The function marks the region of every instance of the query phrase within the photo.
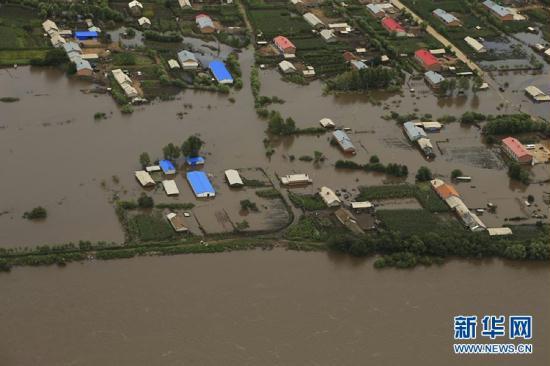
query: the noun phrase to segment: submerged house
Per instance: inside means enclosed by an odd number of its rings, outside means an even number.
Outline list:
[[[428,83],[431,88],[435,89],[439,88],[440,85],[445,79],[442,75],[434,71],[430,71],[425,72],[424,77],[425,81]]]
[[[513,137],[508,137],[502,140],[502,151],[511,159],[521,164],[527,164],[531,163],[533,158],[531,154],[520,141]]]
[[[145,171],[141,170],[143,171],[135,171],[135,176],[141,186],[146,187],[155,185],[155,181],[154,181],[149,173],[150,172]]]
[[[159,163],[159,165],[161,169],[165,175],[171,175],[176,173],[176,169],[170,160],[160,160]]]
[[[328,207],[337,207],[341,205],[341,201],[340,199],[333,190],[325,186],[322,186],[319,191],[319,195]]]
[[[230,187],[240,187],[244,186],[244,183],[238,171],[234,169],[229,169],[224,172],[226,179],[227,182]]]
[[[186,175],[188,181],[196,197],[201,198],[215,197],[216,193],[209,179],[205,172],[201,171],[189,171]]]
[[[414,142],[421,138],[425,138],[428,136],[427,135],[423,129],[417,126],[416,126],[414,122],[405,122],[403,125],[404,130],[407,136],[411,142]]]
[[[165,180],[161,182],[165,191],[168,196],[177,195],[179,195],[179,190],[177,187],[175,180]]]
[[[351,140],[347,134],[342,130],[335,130],[332,134],[334,139],[338,144],[343,152],[348,153],[353,153],[353,155],[356,151],[355,147],[351,141]]]
[[[312,183],[312,181],[308,175],[306,174],[290,174],[292,175],[288,175],[280,177],[281,183],[284,185],[302,185]]]

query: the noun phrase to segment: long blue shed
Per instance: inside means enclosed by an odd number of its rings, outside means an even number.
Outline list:
[[[209,68],[214,76],[218,83],[223,84],[231,84],[233,83],[233,79],[230,73],[223,62],[218,60],[214,60],[209,63]]]
[[[96,39],[98,36],[98,32],[94,31],[76,31],[75,33],[75,37],[79,40],[83,40]]]
[[[215,191],[209,179],[205,172],[201,171],[192,171],[187,173],[187,179],[196,197],[202,198],[209,197],[215,197]]]
[[[205,163],[205,159],[202,157],[198,156],[196,157],[187,157],[186,160],[187,165],[191,166],[204,165]]]

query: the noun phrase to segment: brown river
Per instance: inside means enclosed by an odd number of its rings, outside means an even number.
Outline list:
[[[217,254],[153,257],[69,265],[64,268],[19,268],[0,276],[0,352],[3,365],[283,365],[484,365],[525,365],[542,366],[550,363],[549,335],[550,321],[550,270],[547,265],[509,263],[498,260],[482,262],[451,261],[442,267],[418,268],[411,270],[375,270],[371,260],[353,260],[346,256],[276,250]],[[460,314],[493,314],[530,314],[534,316],[532,356],[453,355],[453,316]]]
[[[550,365],[550,336],[550,267],[532,263],[450,261],[441,267],[375,270],[371,260],[357,260],[325,253],[305,253],[280,250],[145,258],[68,265],[64,268],[16,268],[9,274],[0,274],[0,365],[7,365],[485,365]],[[244,88],[234,94],[235,104],[223,96],[186,90],[173,101],[138,107],[132,116],[121,115],[110,96],[82,93],[93,86],[86,82],[70,80],[60,71],[24,68],[0,70],[0,97],[19,97],[18,103],[0,103],[0,156],[3,174],[0,183],[0,247],[10,247],[83,240],[123,241],[123,233],[111,206],[114,195],[135,199],[141,191],[131,174],[138,168],[138,155],[145,150],[157,159],[168,142],[179,144],[188,136],[197,132],[206,143],[207,169],[220,187],[224,168],[264,168],[269,175],[308,172],[315,183],[305,190],[313,192],[322,184],[338,189],[383,183],[384,177],[372,173],[336,171],[333,164],[344,155],[328,144],[328,135],[289,138],[274,142],[275,154],[267,159],[264,146],[266,123],[255,116],[247,71],[244,75]],[[506,218],[520,216],[533,223],[532,214],[543,207],[542,198],[549,184],[518,185],[509,181],[499,152],[485,148],[478,128],[452,123],[431,139],[439,145],[435,160],[427,161],[411,147],[397,123],[381,118],[390,111],[430,113],[436,118],[444,114],[459,115],[470,109],[492,114],[510,112],[499,108],[500,98],[492,91],[438,101],[422,82],[413,82],[414,95],[406,89],[402,95],[346,96],[323,96],[319,82],[307,87],[284,84],[275,71],[262,71],[262,94],[282,97],[287,103],[272,107],[295,119],[300,127],[317,126],[320,118],[330,117],[340,126],[351,128],[350,137],[359,150],[354,160],[363,164],[374,153],[385,163],[395,162],[407,164],[411,173],[424,164],[445,180],[456,167],[473,179],[457,187],[469,207],[484,207],[489,200],[499,205],[496,213],[481,216],[489,226],[503,225]],[[461,314],[485,315],[493,313],[534,315],[534,353],[529,356],[453,356],[452,317]],[[187,190],[178,198],[168,198],[159,190],[152,194],[157,202],[193,202],[205,211],[206,226],[211,208],[195,201]],[[39,204],[47,208],[49,217],[43,222],[29,222],[20,216]],[[319,166],[297,159],[291,162],[289,156],[312,155],[315,150],[322,151],[328,159]],[[239,205],[230,192],[223,191],[210,205]],[[534,166],[531,177],[542,182],[550,177],[547,166]],[[248,71],[252,62],[250,52],[241,55],[242,70]],[[535,197],[535,206],[528,209],[522,204],[529,193]],[[107,119],[94,121],[95,112],[107,113]]]

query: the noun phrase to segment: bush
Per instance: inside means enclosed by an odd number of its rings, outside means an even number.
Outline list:
[[[138,199],[138,206],[141,208],[150,208],[154,207],[154,201],[152,197],[148,196],[144,193],[142,193],[140,197]]]
[[[240,206],[242,210],[247,211],[252,211],[256,212],[259,211],[259,210],[256,204],[248,199],[246,199],[240,201]]]
[[[416,175],[416,180],[419,181],[428,181],[432,179],[433,179],[432,173],[431,173],[430,169],[424,166],[423,166],[419,168]]]
[[[289,191],[289,198],[294,205],[299,208],[309,211],[321,210],[327,207],[322,199],[317,195],[305,195],[299,194]]]
[[[41,206],[39,206],[34,208],[30,211],[23,214],[23,218],[31,220],[40,219],[45,219],[47,216],[47,210]]]
[[[451,179],[456,179],[458,177],[463,176],[463,172],[459,169],[454,169],[451,173]]]
[[[521,167],[518,163],[514,162],[511,162],[508,168],[508,174],[511,179],[519,181],[525,184],[529,184],[529,172]]]

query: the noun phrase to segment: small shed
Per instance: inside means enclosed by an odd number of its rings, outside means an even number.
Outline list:
[[[312,181],[308,175],[306,174],[293,174],[289,175],[283,176],[280,179],[282,184],[285,185],[300,185],[312,183]]]
[[[170,59],[168,60],[168,64],[170,68],[171,69],[177,69],[181,68],[180,64],[174,59]]]
[[[187,226],[186,227],[185,219],[182,214],[176,213],[171,212],[166,215],[167,220],[168,220],[172,227],[176,232],[188,232],[189,230]]]
[[[205,160],[204,158],[200,156],[195,156],[197,157],[186,157],[186,164],[190,166],[196,166],[203,165],[205,164]]]
[[[168,196],[177,195],[179,195],[179,190],[177,187],[175,180],[165,180],[161,182],[165,191]]]
[[[79,40],[88,40],[97,39],[98,37],[98,33],[94,31],[76,31],[75,34],[75,38],[77,38]]]
[[[200,198],[215,197],[215,191],[212,185],[205,172],[199,171],[192,171],[187,173],[186,177],[196,197]]]
[[[286,60],[282,60],[278,65],[279,69],[285,74],[293,73],[296,72],[296,69],[294,65],[290,62]]]
[[[359,210],[371,211],[374,209],[374,205],[369,201],[361,201],[357,202],[352,202],[350,203],[350,207],[354,210],[360,211]]]
[[[167,175],[171,175],[176,173],[176,169],[170,160],[160,160],[159,163],[160,168],[162,169],[163,173]]]
[[[150,173],[152,172],[161,171],[161,167],[157,165],[151,165],[153,166],[149,166],[145,168],[146,171]]]
[[[320,34],[324,41],[329,42],[333,42],[337,39],[335,34],[333,30],[329,29],[324,29],[320,31]]]
[[[328,129],[329,128],[333,128],[335,127],[335,123],[329,118],[322,118],[319,122],[321,126]]]
[[[147,171],[140,170],[142,171],[135,171],[135,176],[141,186],[146,187],[155,185],[155,182]]]
[[[141,27],[145,28],[149,28],[151,26],[151,22],[149,18],[145,17],[142,17],[138,19],[138,25]]]
[[[229,186],[234,187],[241,187],[245,184],[244,183],[238,171],[234,169],[229,169],[225,171],[225,174],[226,180]]]

